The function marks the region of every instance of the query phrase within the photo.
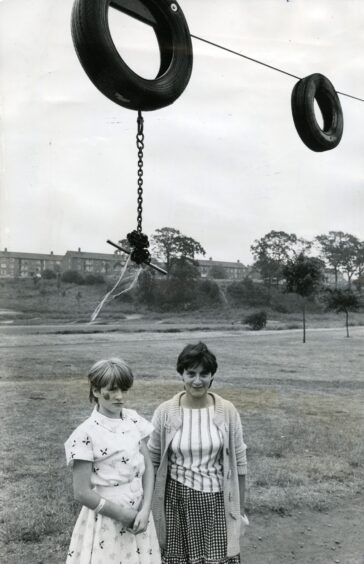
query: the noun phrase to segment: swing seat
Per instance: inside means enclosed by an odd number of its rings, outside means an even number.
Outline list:
[[[73,6],[71,24],[73,43],[80,62],[91,81],[104,95],[117,104],[129,109],[147,111],[160,109],[173,103],[184,91],[191,77],[193,59],[191,38],[187,23],[181,8],[177,2],[166,0],[108,0],[76,0]],[[119,10],[153,27],[160,48],[160,68],[155,79],[145,79],[134,72],[124,61],[117,50],[111,36],[108,21],[108,10],[110,6]]]
[[[322,74],[317,73],[308,76],[300,80],[294,87],[291,100],[293,117],[295,126],[299,135],[308,148],[317,152],[321,152],[333,149],[339,144],[343,133],[343,114],[339,98],[331,82]],[[314,105],[316,99],[323,117],[323,128],[321,128],[316,119]]]

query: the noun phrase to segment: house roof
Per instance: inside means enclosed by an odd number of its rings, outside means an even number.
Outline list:
[[[215,266],[219,266],[225,268],[237,268],[244,269],[244,271],[247,267],[243,264],[239,262],[220,261],[208,260],[199,260],[197,261],[200,266],[208,266],[210,267]]]
[[[85,258],[92,259],[107,260],[109,261],[114,259],[115,260],[120,261],[121,258],[125,258],[127,256],[124,254],[104,253],[87,252],[79,251],[67,251],[64,256],[66,257]]]
[[[62,261],[63,255],[48,254],[36,253],[14,252],[10,251],[0,251],[0,258],[16,258],[34,260],[46,260],[44,259],[53,260],[57,260]]]

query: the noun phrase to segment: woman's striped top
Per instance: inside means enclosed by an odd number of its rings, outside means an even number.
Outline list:
[[[199,409],[182,408],[182,423],[171,443],[169,453],[169,473],[171,478],[195,490],[206,492],[217,492],[222,490],[223,478],[222,453],[223,439],[213,420],[214,416],[214,406]]]

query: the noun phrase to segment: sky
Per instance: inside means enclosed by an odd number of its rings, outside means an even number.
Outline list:
[[[317,154],[306,147],[297,134],[291,114],[291,92],[297,80],[193,39],[194,58],[192,76],[186,89],[173,105],[145,114],[144,196],[143,231],[151,235],[156,228],[173,227],[202,243],[208,258],[252,263],[251,244],[271,230],[282,230],[309,239],[332,230],[343,230],[364,239],[364,103],[340,95],[344,118],[344,135],[336,149]],[[137,114],[110,101],[98,91],[86,75],[77,58],[70,33],[71,0],[0,0],[0,250],[64,254],[68,250],[112,252],[105,239],[119,240],[136,227],[137,156],[135,142]],[[328,77],[338,91],[364,98],[364,1],[356,0],[180,0],[191,33],[302,77],[318,72]],[[110,8],[109,23],[114,42],[126,62],[140,75],[153,79],[158,69],[159,53],[153,30],[147,26]]]

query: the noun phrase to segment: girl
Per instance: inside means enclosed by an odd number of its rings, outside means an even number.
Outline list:
[[[187,345],[177,359],[177,371],[181,376],[185,389],[159,406],[153,416],[154,429],[148,443],[153,463],[157,469],[153,511],[162,553],[162,564],[240,564],[240,539],[244,533],[248,520],[245,514],[245,475],[247,470],[246,451],[239,414],[233,404],[210,390],[217,368],[216,356],[201,342],[195,345]]]
[[[133,382],[133,372],[123,360],[115,358],[109,360],[102,360],[93,365],[88,375],[90,386],[90,402],[95,401],[96,405],[90,417],[75,430],[65,443],[67,463],[73,465],[73,487],[75,499],[83,505],[74,529],[67,557],[67,564],[160,564],[161,560],[153,519],[150,512],[154,482],[154,471],[144,439],[153,431],[153,426],[133,410],[122,407]]]

